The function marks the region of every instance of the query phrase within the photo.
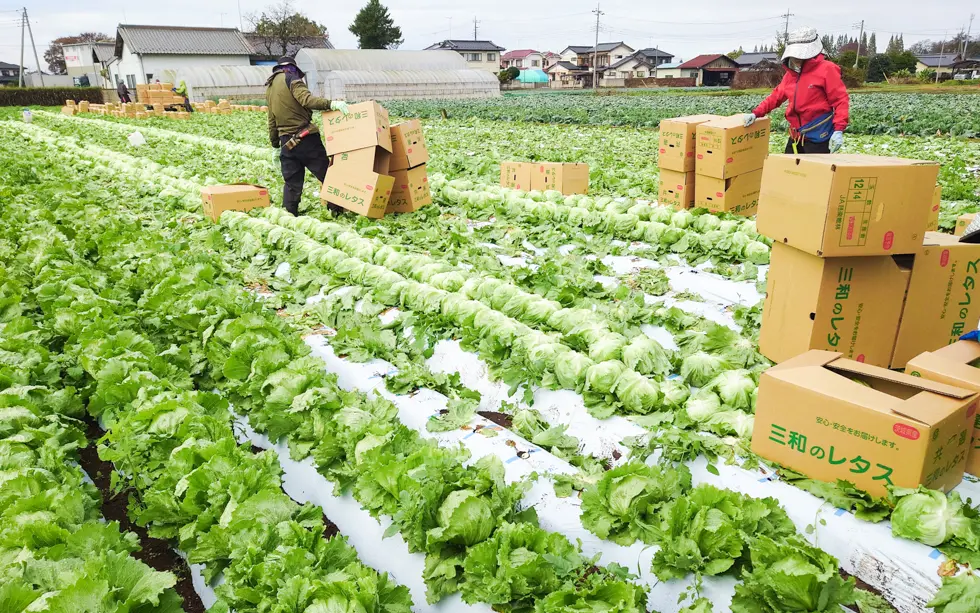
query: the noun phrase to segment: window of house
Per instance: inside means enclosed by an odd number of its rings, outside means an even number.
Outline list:
[[[663,78],[667,78],[668,79],[673,78],[673,75],[669,74],[666,75],[665,74]]]
[[[615,58],[617,59],[621,59],[625,56],[621,55],[616,55]]]
[[[518,67],[523,67],[523,61],[522,59],[518,59],[517,61],[516,59],[515,66]]]
[[[532,60],[531,62],[531,66],[534,67],[539,67],[540,63],[539,60]]]
[[[647,74],[643,71],[637,71],[636,73],[636,77],[639,78],[644,78],[646,75]]]
[[[12,75],[11,71],[4,69],[5,70],[0,70],[0,76],[12,76]]]
[[[147,83],[151,83],[153,80],[153,74],[151,73],[146,73],[146,81]]]
[[[494,53],[488,53],[487,56],[487,61],[489,62],[496,61],[496,54]]]
[[[128,87],[131,88],[135,88],[136,86],[136,79],[135,75],[131,74],[127,75],[126,74],[126,79]]]
[[[480,53],[468,53],[466,59],[469,61],[474,62],[478,62],[482,61],[482,54]]]

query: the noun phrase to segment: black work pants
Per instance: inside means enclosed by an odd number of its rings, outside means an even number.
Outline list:
[[[288,212],[294,215],[298,215],[298,209],[304,185],[306,169],[310,171],[321,183],[324,181],[328,166],[327,154],[319,135],[314,133],[301,140],[299,144],[291,150],[285,149],[285,142],[290,139],[283,136],[280,154],[281,170],[284,181],[283,206]]]
[[[787,144],[785,151],[786,154],[830,154],[830,140],[821,143],[817,143],[805,140],[805,139],[796,144],[796,152],[793,147],[794,143],[794,138],[789,138]]]

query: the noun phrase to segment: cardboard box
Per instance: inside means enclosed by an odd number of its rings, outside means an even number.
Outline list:
[[[589,169],[588,164],[570,163],[538,162],[531,165],[531,189],[541,191],[556,190],[565,195],[578,194],[588,194]]]
[[[959,243],[957,237],[937,232],[928,232],[915,258],[901,322],[890,367],[900,368],[916,355],[925,351],[932,351],[956,341],[962,335],[977,328],[980,320],[980,244]]]
[[[980,393],[980,368],[971,364],[980,359],[980,343],[973,341],[958,341],[937,351],[921,353],[906,364],[905,373],[915,377],[919,377],[974,391]],[[966,472],[975,475],[980,475],[980,422],[980,414],[974,416],[971,448],[967,457]]]
[[[152,83],[148,85],[148,90],[151,91],[159,91],[163,88],[161,83]]]
[[[766,118],[757,119],[750,127],[744,127],[744,115],[738,115],[716,119],[696,125],[696,153],[695,172],[699,175],[725,179],[761,169],[768,155],[770,135],[770,120]]]
[[[388,112],[376,102],[368,101],[349,106],[349,113],[345,115],[338,111],[326,112],[322,113],[322,131],[327,153],[331,155],[358,150],[370,147],[380,147],[389,152],[393,151]]]
[[[522,162],[502,162],[501,167],[500,186],[527,191],[531,190],[531,176],[533,164]]]
[[[380,218],[384,216],[394,183],[394,178],[387,175],[390,152],[377,146],[372,146],[334,155],[333,162],[328,169],[321,192],[321,200],[337,205],[359,214],[372,218]]]
[[[926,231],[939,231],[939,218],[942,186],[936,185],[934,189],[929,216],[927,222]]]
[[[809,253],[825,257],[916,253],[922,244],[939,167],[935,162],[875,156],[831,154],[827,155],[774,155],[769,157],[764,168],[757,223],[759,233]]]
[[[217,222],[223,212],[229,210],[242,211],[246,212],[258,207],[268,207],[270,204],[269,189],[263,186],[247,184],[232,184],[228,185],[215,185],[206,187],[201,190],[204,215]]]
[[[702,207],[714,212],[727,212],[740,215],[752,215],[756,214],[762,178],[762,169],[724,179],[697,175],[695,183],[695,207]]]
[[[63,106],[61,109],[62,114],[69,115],[67,116],[72,116],[77,113],[77,108],[73,106]]]
[[[694,171],[686,172],[678,172],[661,167],[658,203],[663,206],[672,206],[678,210],[693,208],[695,200],[695,175]]]
[[[959,216],[956,221],[956,224],[954,230],[954,236],[962,236],[965,232],[966,228],[973,222],[977,214],[975,213],[968,213]]]
[[[978,395],[973,391],[922,379],[842,358],[837,352],[811,351],[765,371],[761,375],[751,450],[761,456],[822,481],[847,480],[874,496],[885,496],[887,484],[914,489],[917,485],[948,491],[960,483],[966,463]]]
[[[778,243],[773,243],[759,341],[760,352],[774,362],[783,362],[811,349],[817,349],[841,352],[847,358],[882,367],[890,367],[897,334],[901,320],[905,294],[910,282],[912,258],[896,256],[837,258],[820,258]]]
[[[417,120],[411,120],[391,126],[391,137],[392,141],[390,171],[402,170],[416,167],[429,162],[429,156],[424,137],[421,122]]]
[[[699,124],[716,119],[722,119],[722,115],[702,114],[662,120],[659,125],[659,154],[658,165],[661,171],[666,170],[677,172],[690,172],[695,171],[696,129]]]
[[[385,214],[398,213],[406,213],[413,212],[424,206],[432,203],[432,199],[425,164],[408,169],[390,171],[394,181],[392,192],[386,208]]]

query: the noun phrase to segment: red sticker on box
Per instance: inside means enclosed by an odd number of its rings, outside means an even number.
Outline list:
[[[374,190],[374,186],[369,184],[364,187],[369,191],[370,191]]]
[[[683,191],[683,186],[679,184],[678,184],[676,188],[678,192],[679,191]]]
[[[423,178],[423,183],[427,183],[428,179],[427,176]]]
[[[731,163],[733,162],[733,158],[732,157],[728,157],[730,158],[727,158],[726,163]]]
[[[332,136],[327,136],[326,140],[329,142],[330,141],[334,140],[334,137]]]
[[[718,198],[722,198],[724,197],[724,193],[722,192],[716,192],[716,197]]]
[[[401,187],[401,189],[407,189],[408,187],[408,185],[407,184],[403,184],[399,187]]]
[[[855,218],[852,216],[848,218],[848,223],[846,231],[846,240],[852,240],[853,238],[855,222]]]
[[[413,149],[412,148],[408,148],[407,151],[407,153],[412,153],[413,151]]]
[[[697,157],[697,159],[703,159],[703,154],[698,154]]]
[[[694,152],[687,152],[687,157],[692,157],[694,156]]]
[[[888,250],[892,248],[894,240],[894,235],[893,231],[889,231],[884,234],[883,240],[883,244],[882,242],[883,249]]]
[[[918,440],[921,435],[917,429],[908,425],[900,423],[895,423],[893,426],[893,432],[899,436],[911,440]]]
[[[940,207],[938,206],[940,205],[935,205],[934,207],[933,205],[932,211],[938,211]]]
[[[259,193],[260,196],[264,196],[268,194],[268,191],[266,190],[260,190]]]
[[[941,254],[940,263],[941,267],[945,267],[948,265],[950,253],[949,249],[944,249]]]
[[[660,148],[659,151],[661,153],[665,153],[666,149],[664,148]]]
[[[860,354],[856,357],[856,361],[859,362],[864,363],[866,359],[866,357],[864,354]]]

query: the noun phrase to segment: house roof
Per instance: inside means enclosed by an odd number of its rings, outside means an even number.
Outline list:
[[[671,62],[669,63],[664,63],[657,66],[658,69],[676,69],[681,67],[682,62]]]
[[[531,49],[522,49],[520,50],[516,50],[508,51],[502,55],[501,59],[505,60],[512,59],[522,59],[526,57],[531,54],[539,53],[538,51]]]
[[[592,46],[576,46],[568,46],[560,53],[564,53],[566,51],[571,51],[575,53],[582,53],[587,52],[592,50]]]
[[[559,61],[554,64],[546,69],[546,71],[551,71],[551,70],[559,67],[572,72],[581,72],[586,71],[589,69],[583,66],[579,66],[571,62],[563,61]]]
[[[253,50],[252,55],[275,58],[285,55],[295,55],[302,48],[313,48],[334,49],[333,45],[326,36],[313,36],[298,38],[295,43],[289,44],[285,50],[281,42],[270,37],[247,32],[244,37]]]
[[[12,64],[6,62],[0,61],[0,69],[18,69],[19,67],[18,65]]]
[[[917,59],[923,64],[928,67],[947,67],[956,61],[960,59],[959,54],[945,53],[947,54],[938,54],[916,55]]]
[[[744,53],[734,60],[741,67],[745,67],[754,65],[763,60],[778,60],[778,54],[774,52],[755,52],[751,53]]]
[[[606,52],[611,51],[615,49],[620,46],[624,46],[633,51],[630,47],[621,41],[616,42],[612,42],[600,43],[596,46],[597,52]],[[590,50],[592,49],[590,46]]]
[[[115,56],[121,56],[124,42],[134,54],[217,55],[252,55],[252,49],[240,31],[234,28],[190,27],[170,26],[127,25],[120,24],[117,28],[117,35],[115,45]]]
[[[626,57],[606,67],[608,69],[615,69],[630,62],[634,62],[640,65],[651,67],[653,66],[646,58],[638,54],[634,54]]]
[[[452,39],[439,42],[429,46],[426,50],[448,49],[458,51],[504,51],[504,48],[499,46],[488,40],[459,40]]]
[[[97,42],[92,45],[94,57],[100,62],[104,63],[109,61],[114,57],[115,51],[115,42]]]
[[[655,48],[640,49],[637,53],[646,57],[662,57],[673,58],[674,56],[667,52]]]
[[[719,59],[724,58],[733,65],[737,65],[733,60],[722,54],[702,54],[704,55],[699,55],[681,64],[678,68],[687,69],[699,69],[710,63]]]

